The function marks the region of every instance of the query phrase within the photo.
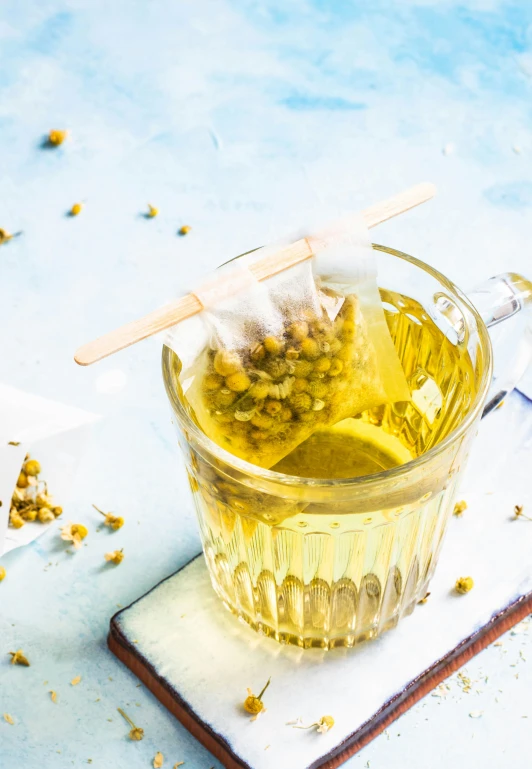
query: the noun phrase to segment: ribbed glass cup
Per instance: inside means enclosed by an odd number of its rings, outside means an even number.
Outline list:
[[[413,393],[412,401],[373,409],[359,416],[370,426],[384,427],[390,436],[406,436],[416,450],[416,458],[386,471],[351,479],[307,479],[262,469],[237,458],[209,440],[191,418],[179,384],[180,359],[167,347],[163,348],[163,373],[196,507],[205,556],[214,589],[227,607],[256,630],[283,642],[308,647],[352,646],[394,626],[402,616],[410,613],[427,592],[455,500],[455,492],[481,412],[491,378],[492,362],[490,339],[482,319],[464,295],[440,273],[412,257],[382,246],[374,246],[382,285],[381,292],[390,330]],[[438,326],[453,346],[470,362],[468,375],[449,365],[443,352],[437,357],[427,335],[431,324]],[[437,418],[422,388],[427,379],[435,382],[441,397]]]

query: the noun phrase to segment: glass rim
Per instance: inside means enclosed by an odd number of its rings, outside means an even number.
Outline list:
[[[351,478],[340,478],[326,479],[289,475],[255,465],[234,455],[211,440],[192,420],[178,398],[176,393],[170,386],[170,354],[176,354],[168,347],[163,344],[162,357],[163,379],[167,395],[174,412],[187,433],[192,435],[201,446],[223,463],[244,474],[266,482],[279,484],[289,487],[303,486],[315,489],[334,488],[360,488],[375,484],[395,480],[411,473],[445,451],[452,444],[463,436],[475,421],[484,404],[492,375],[493,360],[491,342],[486,325],[478,312],[463,292],[449,279],[436,269],[416,258],[390,247],[372,243],[374,249],[399,258],[421,269],[436,279],[446,289],[464,304],[474,317],[478,328],[480,341],[486,356],[486,361],[477,393],[472,405],[463,419],[444,439],[426,452],[403,464],[380,472]],[[229,261],[233,261],[243,254]]]

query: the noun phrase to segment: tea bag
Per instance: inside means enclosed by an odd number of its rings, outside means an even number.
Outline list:
[[[202,430],[216,443],[238,457],[269,469],[316,431],[384,403],[410,399],[410,393],[384,317],[376,280],[375,262],[369,236],[361,219],[352,219],[331,237],[324,238],[328,247],[321,250],[317,240],[315,257],[259,283],[248,268],[255,260],[264,258],[273,247],[260,249],[225,266],[194,292],[206,309],[201,313],[208,340],[190,365],[184,365],[181,375],[182,390]],[[167,342],[181,358],[184,346],[195,345],[183,328]]]

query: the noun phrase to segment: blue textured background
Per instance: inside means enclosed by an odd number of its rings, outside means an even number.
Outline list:
[[[509,269],[529,271],[532,198],[532,6],[529,2],[426,0],[248,2],[235,0],[68,0],[4,0],[0,9],[0,227],[24,234],[0,249],[0,380],[107,415],[85,464],[68,517],[89,523],[91,533],[83,552],[69,558],[53,533],[1,560],[9,574],[0,587],[0,711],[14,715],[16,727],[0,722],[0,766],[4,769],[92,765],[116,769],[149,765],[156,750],[192,769],[207,769],[216,763],[105,650],[109,616],[187,560],[198,548],[198,539],[170,428],[160,379],[158,342],[148,342],[90,369],[76,368],[71,359],[77,345],[165,301],[222,260],[295,228],[318,208],[329,211],[371,203],[424,178],[438,184],[440,195],[436,202],[380,228],[377,239],[433,263],[465,288],[494,273]],[[531,671],[517,654],[517,639],[511,654],[490,649],[468,667],[471,678],[489,673],[490,687],[479,695],[426,700],[349,763],[351,767],[421,768],[528,766]],[[91,501],[125,515],[127,524],[118,534],[96,533]],[[120,368],[128,382],[120,393],[104,394],[95,387],[99,375]],[[143,743],[131,744],[115,707],[122,705],[147,732]],[[126,560],[117,570],[102,570],[102,555],[112,545],[126,547]],[[49,128],[69,128],[71,138],[57,150],[41,148]],[[33,663],[28,670],[7,666],[7,650],[23,646]],[[149,201],[161,210],[151,222],[141,216]],[[76,200],[86,205],[75,220],[64,215]],[[186,239],[175,234],[183,223],[193,227]],[[485,711],[482,720],[467,719],[472,709]],[[519,641],[532,655],[532,640],[524,635]],[[80,673],[84,681],[74,689],[67,682]],[[59,704],[50,703],[48,689],[58,690]]]

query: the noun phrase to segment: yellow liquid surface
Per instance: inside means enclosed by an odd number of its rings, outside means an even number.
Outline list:
[[[353,478],[380,472],[405,463],[414,458],[412,451],[405,447],[397,437],[386,432],[382,428],[359,419],[350,418],[342,421],[330,429],[318,432],[313,435],[272,468],[277,472],[309,478],[332,479]]]
[[[425,592],[435,566],[446,525],[453,505],[457,475],[447,479],[445,467],[437,482],[431,474],[420,491],[410,489],[408,501],[384,498],[362,510],[351,508],[348,500],[338,504],[332,489],[312,503],[260,492],[251,484],[236,481],[193,452],[188,469],[198,513],[207,562],[216,591],[231,610],[255,628],[282,641],[304,646],[350,646],[396,624],[399,617],[410,612]],[[429,450],[458,426],[471,406],[480,377],[465,348],[449,341],[416,301],[392,292],[381,290],[388,325],[411,392],[411,401],[382,405],[312,435],[272,469],[304,478],[351,478],[369,475],[401,465]]]

